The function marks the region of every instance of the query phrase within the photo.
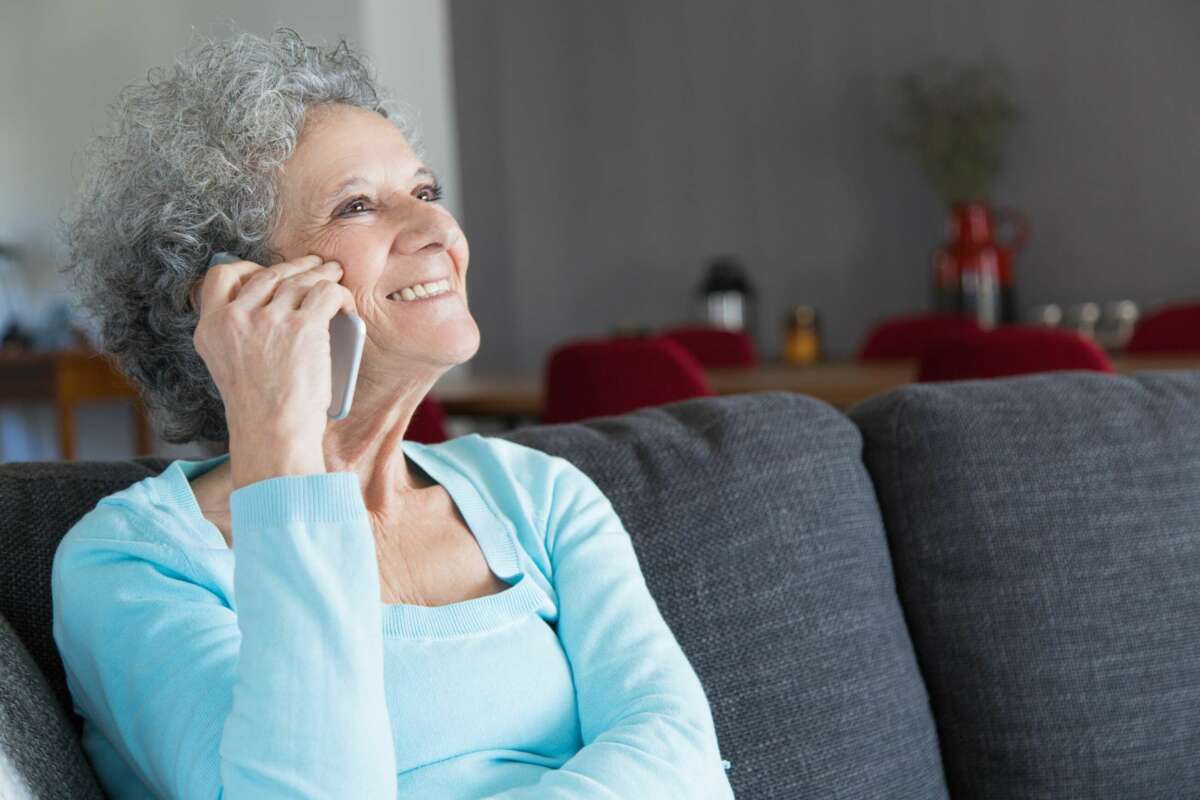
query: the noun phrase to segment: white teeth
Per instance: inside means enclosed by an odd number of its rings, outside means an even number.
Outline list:
[[[388,299],[401,299],[405,301],[409,301],[439,294],[449,291],[450,283],[448,279],[444,279],[440,281],[414,285],[388,295]]]

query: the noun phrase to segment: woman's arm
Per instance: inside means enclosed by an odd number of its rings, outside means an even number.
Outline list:
[[[55,556],[52,578],[55,636],[77,706],[118,750],[125,762],[157,797],[229,800],[284,798],[353,798],[393,800],[397,794],[393,744],[384,691],[380,597],[374,539],[354,472],[275,476],[234,490],[230,498],[235,554],[233,611],[198,576],[182,550],[136,528],[144,520],[115,504],[99,503],[64,539]]]
[[[579,710],[584,747],[557,770],[547,771],[536,784],[492,795],[489,800],[537,800],[597,798],[648,798],[714,800],[734,797],[722,764],[708,701],[697,676],[648,591],[629,536],[608,499],[586,474],[562,458],[554,483],[545,533],[559,609],[557,631],[571,666]]]

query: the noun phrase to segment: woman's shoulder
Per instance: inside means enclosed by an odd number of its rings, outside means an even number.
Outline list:
[[[189,539],[180,529],[182,522],[163,503],[155,483],[164,480],[163,473],[140,480],[125,488],[100,498],[95,505],[76,521],[58,543],[54,559],[54,569],[59,569],[65,561],[77,561],[84,558],[96,558],[102,550],[114,557],[118,551],[126,555],[180,567],[190,563],[185,552]]]

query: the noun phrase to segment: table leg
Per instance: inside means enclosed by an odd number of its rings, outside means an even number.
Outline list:
[[[132,402],[132,408],[134,425],[135,447],[135,456],[147,456],[151,455],[152,440],[149,423],[144,405],[139,397],[133,397]]]
[[[61,460],[74,460],[76,452],[75,439],[74,409],[72,404],[61,400],[56,403],[57,428],[60,456]]]

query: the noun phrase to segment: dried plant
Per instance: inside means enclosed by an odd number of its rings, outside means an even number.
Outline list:
[[[921,71],[906,73],[898,81],[901,103],[901,122],[887,133],[895,144],[912,153],[948,207],[959,203],[989,200],[992,186],[1002,164],[1002,145],[1011,126],[1020,115],[1008,92],[1008,74],[1003,65],[993,59],[976,63],[955,66],[942,60]]]

